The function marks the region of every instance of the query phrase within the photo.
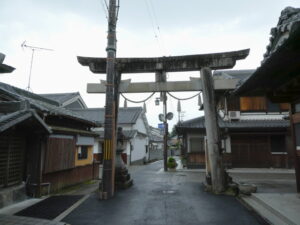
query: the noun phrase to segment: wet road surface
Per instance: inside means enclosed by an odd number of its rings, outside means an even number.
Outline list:
[[[251,212],[246,209],[235,197],[227,196],[216,196],[203,191],[202,181],[204,180],[204,174],[197,172],[168,172],[166,173],[162,171],[162,161],[144,166],[136,166],[131,168],[131,175],[134,180],[134,184],[130,189],[117,192],[114,198],[104,201],[99,200],[97,194],[93,194],[82,204],[66,217],[62,221],[75,225],[94,225],[98,224],[111,225],[197,225],[203,224],[208,225],[216,224],[245,225],[250,225],[263,224],[263,222]]]

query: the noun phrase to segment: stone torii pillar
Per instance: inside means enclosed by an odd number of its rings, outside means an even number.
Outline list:
[[[160,71],[167,72],[201,71],[207,77],[211,76],[211,70],[228,69],[233,68],[237,60],[245,59],[249,53],[249,49],[244,50],[209,54],[178,56],[151,58],[116,58],[115,62],[116,70],[120,73],[156,73]],[[192,82],[176,82],[171,85],[168,82],[159,84],[159,85],[151,83],[141,83],[137,86],[126,84],[122,88],[122,82],[116,92],[132,93],[136,92],[159,91],[181,91],[204,90],[206,86],[206,83],[203,79],[202,84],[195,87]],[[224,179],[225,173],[219,171],[224,171],[222,164],[222,159],[220,151],[215,151],[220,145],[214,145],[214,147],[208,147],[208,156],[211,164],[212,178],[213,191],[217,193],[221,192],[225,189],[224,184]],[[107,58],[78,57],[79,63],[84,66],[88,66],[93,73],[106,74]],[[216,111],[205,111],[205,119],[211,128],[210,130],[214,135],[207,135],[208,139],[208,143],[220,143],[219,136],[214,134],[217,132],[218,125],[216,120],[211,120],[209,116],[216,117]],[[88,93],[103,93],[106,87],[104,83],[100,83],[96,84],[88,84]],[[214,103],[206,98],[204,100],[204,104],[206,108],[211,108],[215,107]],[[126,90],[131,88],[131,92]],[[210,88],[213,93],[214,88]],[[201,83],[200,79],[197,83]],[[114,173],[114,169],[110,172]],[[216,176],[215,174],[221,174]],[[214,139],[216,136],[217,140]],[[208,115],[212,113],[213,115]]]

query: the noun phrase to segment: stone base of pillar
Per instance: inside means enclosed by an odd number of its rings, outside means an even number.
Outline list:
[[[116,189],[126,189],[132,186],[133,185],[133,181],[130,176],[127,169],[125,168],[116,168],[116,172],[115,183]]]
[[[133,184],[133,180],[132,180],[127,168],[126,167],[122,159],[121,155],[123,151],[123,149],[117,149],[116,154],[116,159],[115,178],[115,185],[116,189],[125,189],[131,187]]]

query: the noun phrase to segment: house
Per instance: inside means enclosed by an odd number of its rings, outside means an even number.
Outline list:
[[[43,97],[50,99],[54,101],[59,102],[60,106],[65,108],[68,109],[86,109],[87,107],[79,92],[74,92],[70,93],[61,93],[43,94],[39,94]]]
[[[300,81],[300,9],[298,8],[286,7],[281,13],[277,26],[271,29],[271,34],[270,43],[267,47],[267,51],[264,56],[261,66],[249,77],[247,81],[240,85],[235,92],[236,95],[266,95],[273,103],[279,103],[286,102],[290,104],[290,122],[292,137],[292,151],[290,155],[294,162],[296,174],[297,191],[300,192],[300,110]]]
[[[123,132],[126,138],[126,149],[123,153],[123,156],[128,165],[135,164],[142,164],[148,161],[149,157],[149,127],[145,113],[144,109],[141,107],[127,107],[125,108],[119,108],[118,121],[118,127],[123,127]],[[104,124],[105,108],[90,108],[88,109],[74,109],[73,111],[82,116],[97,122],[98,123]],[[93,130],[100,135],[99,140],[99,144],[94,147],[94,153],[95,157],[100,158],[102,153],[103,146],[104,132],[104,128],[96,128]]]
[[[232,96],[229,92],[219,96],[217,109],[219,113],[218,122],[221,134],[224,162],[227,167],[269,167],[290,168],[292,165],[292,160],[288,153],[291,149],[291,138],[289,130],[288,111],[289,107],[286,103],[280,104],[272,103],[269,99],[263,96]],[[187,159],[187,167],[205,167],[205,143],[206,137],[205,120],[204,116],[180,123],[176,128],[178,133],[183,136],[183,152]],[[227,79],[239,78],[241,82],[245,81],[255,70],[229,70],[227,71],[216,71],[213,76],[227,76]]]
[[[4,83],[0,83],[0,190],[0,201],[0,207],[10,203],[17,196],[24,194],[25,188],[28,195],[39,196],[47,189],[51,192],[59,190],[62,188],[97,177],[98,170],[99,165],[93,163],[93,150],[94,137],[98,135],[91,131],[91,127],[100,126],[94,122],[61,107],[59,103],[41,96],[13,86]],[[1,196],[11,196],[11,199],[3,198]]]
[[[161,160],[163,159],[163,155],[164,137],[161,129],[150,126],[149,127],[150,132],[149,139],[149,161],[157,160]]]

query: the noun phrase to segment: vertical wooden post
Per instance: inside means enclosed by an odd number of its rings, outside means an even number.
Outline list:
[[[203,94],[204,105],[205,119],[206,132],[207,138],[208,158],[210,165],[211,171],[212,191],[215,193],[220,193],[225,191],[225,171],[223,166],[221,153],[220,142],[220,137],[218,125],[218,120],[215,101],[212,73],[210,68],[202,68],[200,74],[201,74]]]
[[[116,135],[116,126],[115,124],[116,120],[115,116],[116,110],[116,88],[115,83],[116,71],[115,67],[116,59],[116,24],[117,20],[116,5],[116,0],[110,0],[109,5],[108,29],[107,46],[107,66],[106,70],[107,76],[106,98],[105,113],[104,136],[103,167],[103,176],[102,183],[100,187],[100,199],[108,199],[114,196],[115,176],[115,171],[114,161],[115,157]]]

